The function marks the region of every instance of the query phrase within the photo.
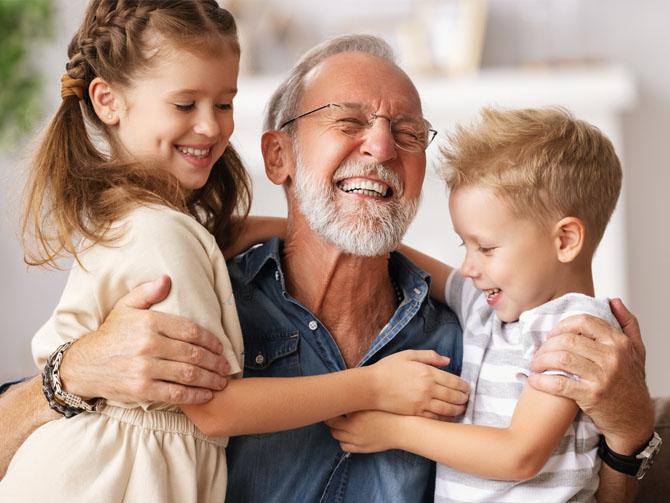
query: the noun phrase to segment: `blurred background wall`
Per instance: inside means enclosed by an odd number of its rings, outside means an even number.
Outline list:
[[[670,129],[670,41],[667,34],[670,3],[664,0],[489,0],[342,0],[338,2],[297,0],[240,0],[223,2],[239,16],[245,70],[236,102],[237,129],[233,139],[247,162],[255,183],[254,213],[281,214],[285,208],[281,191],[264,180],[258,150],[262,105],[281,76],[305,49],[332,35],[348,31],[380,33],[395,46],[424,99],[425,113],[441,132],[452,127],[455,121],[471,119],[479,106],[489,103],[516,106],[552,103],[568,106],[580,117],[597,123],[615,142],[623,158],[625,177],[624,194],[607,240],[598,256],[598,287],[603,295],[620,295],[639,317],[647,350],[648,382],[653,395],[670,394],[670,377],[665,360],[670,356],[670,340],[663,316],[666,284],[670,284],[670,239],[666,217],[670,212],[670,179],[666,151]],[[67,273],[26,269],[17,237],[19,191],[34,137],[58,104],[58,80],[64,69],[67,42],[79,24],[85,0],[54,0],[54,35],[48,42],[35,44],[32,59],[42,71],[46,85],[40,102],[44,117],[33,125],[34,131],[0,150],[0,381],[35,372],[28,344],[34,331],[44,322],[57,302]],[[450,239],[443,188],[431,175],[425,185],[426,197],[416,225],[410,231],[407,241],[455,264],[461,255]],[[7,46],[0,32],[0,51]]]

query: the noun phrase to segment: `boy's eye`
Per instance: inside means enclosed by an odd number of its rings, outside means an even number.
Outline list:
[[[195,107],[195,102],[188,104],[175,104],[175,106],[178,110],[183,111],[190,111],[194,109]]]
[[[480,252],[486,254],[491,252],[496,248],[494,247],[487,247],[479,246],[478,249]]]

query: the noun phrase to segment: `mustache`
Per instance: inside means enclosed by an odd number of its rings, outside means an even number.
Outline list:
[[[373,176],[388,185],[392,190],[394,196],[398,197],[402,196],[404,189],[404,184],[396,172],[380,164],[374,163],[367,163],[359,161],[352,160],[343,162],[333,175],[333,182],[337,183],[342,180],[347,178],[358,177]]]

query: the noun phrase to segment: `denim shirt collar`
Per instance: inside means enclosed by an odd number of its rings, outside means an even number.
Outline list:
[[[400,288],[404,296],[403,304],[411,301],[422,302],[429,293],[431,281],[430,275],[418,267],[400,253],[395,251],[390,253],[389,262],[389,273]],[[243,280],[248,286],[263,269],[270,260],[275,263],[276,270],[280,276],[282,287],[285,291],[284,276],[281,257],[283,242],[280,238],[275,237],[245,252],[246,257],[243,268]]]

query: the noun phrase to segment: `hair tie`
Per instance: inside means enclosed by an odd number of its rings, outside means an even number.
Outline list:
[[[69,96],[76,96],[79,100],[83,100],[84,89],[86,82],[82,79],[74,79],[69,76],[66,72],[61,78],[61,98],[65,98]]]

